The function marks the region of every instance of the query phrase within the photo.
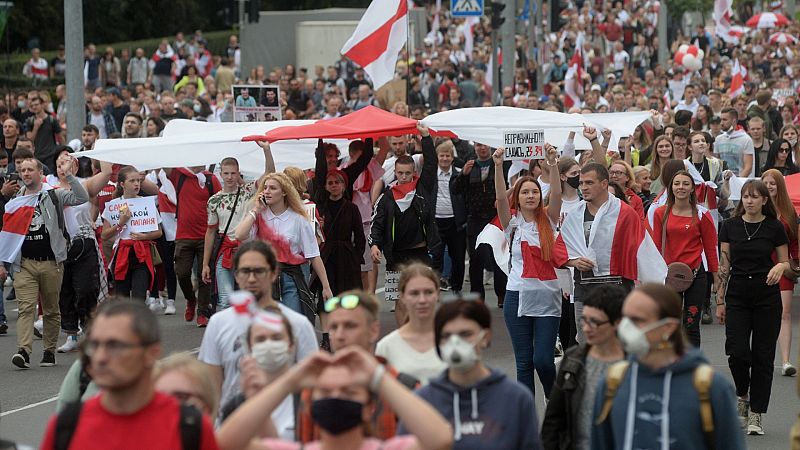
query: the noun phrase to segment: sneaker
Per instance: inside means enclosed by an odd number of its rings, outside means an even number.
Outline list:
[[[34,322],[34,334],[36,337],[41,339],[43,335],[42,336],[43,330],[43,319],[38,319],[38,320]]]
[[[713,323],[713,319],[709,310],[704,308],[702,314],[701,319],[701,323],[705,325],[711,324]]]
[[[76,351],[79,348],[77,335],[68,335],[65,343],[60,347],[57,350],[58,353],[68,353]]]
[[[167,315],[176,315],[175,300],[171,299],[167,299],[166,301],[166,305],[164,308],[164,314]]]
[[[17,353],[12,356],[12,364],[21,369],[30,369],[30,359],[29,354],[25,350],[20,348]]]
[[[747,435],[764,435],[762,424],[762,413],[753,413],[751,412],[748,417],[747,430]]]
[[[449,281],[446,278],[442,277],[440,279],[440,290],[443,291],[448,291],[451,289]]]
[[[563,348],[561,343],[558,339],[555,346],[554,355],[556,358],[561,357],[563,357]]]
[[[209,319],[203,314],[198,314],[197,319],[197,324],[198,328],[204,328],[208,325]]]
[[[789,362],[785,362],[782,367],[782,371],[781,371],[783,376],[791,377],[796,375],[797,371],[795,367]]]
[[[196,300],[187,300],[187,303],[185,311],[184,318],[186,322],[190,322],[194,321],[196,310]]]
[[[740,397],[737,397],[737,414],[740,420],[740,424],[742,428],[746,428],[748,423],[750,413],[750,409],[749,400],[746,400]]]
[[[0,323],[0,335],[2,335],[7,334],[8,330],[8,326],[7,323],[3,322],[4,323]]]
[[[147,301],[148,306],[151,311],[157,314],[163,311],[163,306],[161,303],[159,298],[150,297]]]
[[[6,298],[6,300],[10,300],[8,301],[14,300],[16,299],[15,290],[13,287]]]
[[[43,352],[43,356],[41,361],[39,365],[41,367],[51,367],[56,365],[55,356],[53,352],[44,350],[46,351]]]

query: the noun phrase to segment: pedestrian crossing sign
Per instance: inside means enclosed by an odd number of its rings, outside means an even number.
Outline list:
[[[484,7],[484,0],[451,0],[451,15],[455,17],[482,16]]]

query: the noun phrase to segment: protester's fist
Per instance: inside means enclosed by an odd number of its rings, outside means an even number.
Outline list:
[[[592,127],[584,126],[583,132],[583,136],[588,140],[592,140],[597,138],[597,131],[596,129]]]
[[[429,128],[420,122],[417,122],[417,129],[422,137],[426,137],[430,136],[430,133]]]
[[[468,160],[464,165],[462,169],[462,174],[466,176],[467,175],[469,175],[475,163],[475,160]]]
[[[548,143],[544,143],[545,157],[546,161],[549,165],[553,165],[556,161],[558,157],[558,152],[556,148],[552,145]]]
[[[504,148],[497,148],[493,154],[492,155],[493,160],[495,165],[502,165],[504,158]]]
[[[604,128],[601,133],[604,138],[604,141],[608,141],[609,140],[612,133],[610,129],[608,128]]]

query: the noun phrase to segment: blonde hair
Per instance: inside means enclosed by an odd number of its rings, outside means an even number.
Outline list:
[[[305,218],[307,218],[306,211],[301,198],[291,178],[286,173],[271,173],[264,176],[260,181],[257,192],[251,201],[251,207],[259,200],[260,196],[264,190],[266,182],[270,180],[276,181],[279,185],[285,196],[284,200],[289,209],[295,212]]]
[[[623,160],[617,160],[612,162],[609,168],[615,165],[620,165],[624,167],[626,174],[629,179],[625,186],[621,186],[624,188],[631,188],[635,181],[635,178],[633,168],[628,163]]]
[[[302,169],[292,166],[284,168],[283,173],[287,175],[292,182],[295,188],[301,196],[307,191],[307,178],[305,174]]]
[[[446,139],[437,144],[435,150],[437,155],[444,152],[449,152],[451,156],[455,158],[456,154],[455,148],[453,143],[450,139]]]
[[[219,388],[213,380],[211,375],[206,365],[198,360],[188,352],[182,352],[171,355],[167,358],[156,363],[153,373],[153,380],[156,381],[166,373],[176,371],[190,379],[198,389],[198,396],[203,403],[209,408],[211,418],[216,415],[219,404],[220,395]]]
[[[418,262],[415,262],[401,268],[400,276],[398,282],[398,289],[402,296],[408,283],[411,279],[419,277],[427,278],[433,282],[438,293],[440,283],[438,274],[429,266]]]

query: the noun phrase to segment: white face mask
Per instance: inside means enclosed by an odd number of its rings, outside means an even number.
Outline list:
[[[787,140],[793,148],[796,145],[798,140],[796,138],[794,139],[789,139]]]
[[[640,358],[644,357],[650,351],[650,344],[647,338],[646,333],[662,325],[677,320],[673,318],[665,318],[640,328],[627,317],[623,317],[621,320],[617,330],[617,334],[626,352]]]
[[[449,368],[464,371],[471,369],[477,362],[480,359],[475,349],[475,345],[456,334],[450,336],[446,342],[440,348],[442,358]],[[484,335],[484,331],[478,333],[477,342],[480,342]]]
[[[267,340],[253,345],[251,353],[253,357],[262,369],[269,373],[273,373],[278,371],[288,364],[290,359],[289,348],[289,344],[283,340]]]

